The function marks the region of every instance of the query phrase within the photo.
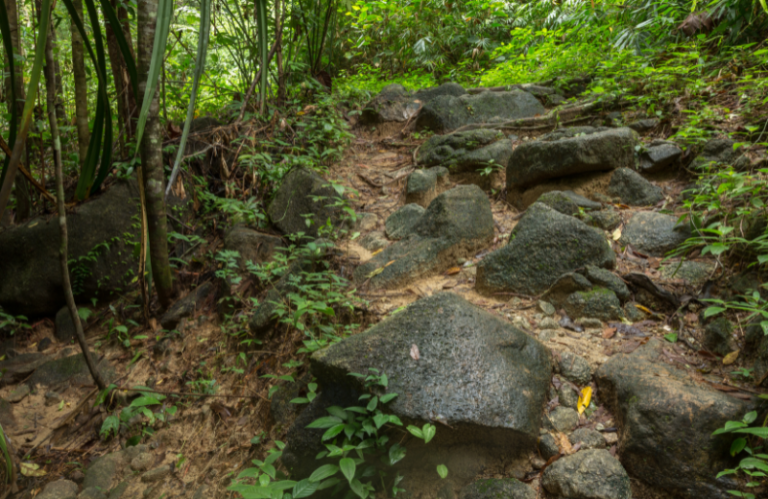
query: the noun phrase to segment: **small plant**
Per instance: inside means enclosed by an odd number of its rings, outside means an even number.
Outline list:
[[[751,426],[758,418],[758,411],[751,411],[745,415],[741,421],[727,421],[725,425],[714,432],[713,436],[729,433],[737,435],[730,448],[730,455],[735,457],[743,453],[747,455],[741,459],[736,467],[731,469],[726,469],[717,474],[716,478],[729,475],[742,473],[748,477],[745,488],[752,488],[760,486],[768,475],[768,456],[765,452],[762,445],[758,446],[750,446],[750,439],[758,439],[762,441],[768,437],[768,419],[764,420],[761,426]],[[736,490],[727,491],[732,495],[746,499],[755,499],[755,494]],[[763,399],[768,399],[768,395],[759,395]]]
[[[11,335],[15,334],[16,332],[24,329],[28,329],[31,327],[27,322],[28,320],[26,316],[22,315],[17,315],[15,316],[6,312],[0,307],[0,331],[6,331]]]
[[[385,413],[382,409],[398,395],[394,393],[382,393],[388,386],[387,375],[371,367],[369,375],[354,373],[349,375],[361,378],[366,393],[359,397],[360,405],[346,408],[335,406],[327,408],[329,415],[316,420],[307,427],[326,430],[321,438],[327,449],[318,454],[317,459],[327,461],[317,468],[309,477],[299,481],[288,480],[286,474],[276,469],[274,464],[281,455],[285,445],[281,442],[276,442],[277,449],[270,449],[265,461],[253,460],[256,467],[245,470],[237,478],[238,482],[228,488],[233,491],[241,493],[244,497],[267,497],[281,499],[293,499],[312,496],[316,491],[333,488],[333,497],[340,497],[348,489],[356,496],[363,499],[379,494],[394,497],[404,490],[398,486],[404,477],[398,473],[393,476],[388,471],[406,456],[406,449],[397,442],[391,443],[388,431],[403,425],[398,417]],[[407,429],[411,434],[427,443],[436,435],[436,428],[428,423],[421,428],[410,425]],[[307,397],[293,399],[293,403],[308,403],[314,398],[317,385],[310,382]],[[436,472],[443,478],[449,473],[445,465],[439,465]],[[243,479],[254,479],[257,484],[244,484]]]
[[[153,428],[157,421],[164,422],[178,411],[176,406],[169,406],[163,402],[166,397],[160,394],[148,393],[133,400],[130,405],[112,414],[105,419],[100,430],[100,435],[105,439],[118,435],[121,426],[129,427],[137,417],[144,416],[145,420],[141,421],[142,428],[140,433],[128,440],[133,445],[138,444],[142,436],[154,434]],[[117,386],[113,384],[98,395],[95,406],[102,404]],[[153,411],[151,407],[159,406],[159,410]]]

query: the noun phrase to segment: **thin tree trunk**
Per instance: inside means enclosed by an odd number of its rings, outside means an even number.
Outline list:
[[[153,97],[140,148],[141,162],[146,200],[147,223],[153,281],[157,290],[160,304],[163,310],[170,305],[173,292],[167,245],[167,224],[164,194],[164,175],[162,157],[162,139],[158,114],[159,108],[157,91]],[[143,94],[146,87],[154,40],[158,4],[158,0],[138,0],[137,8],[138,12],[138,59],[137,69],[140,81],[139,93]]]
[[[126,64],[111,25],[106,23],[107,44],[113,77],[115,85],[120,131],[119,145],[122,156],[128,156],[124,145],[133,138],[133,114],[136,104]],[[112,0],[112,4],[118,14],[118,20],[121,15],[127,16],[124,7],[118,7],[116,0]],[[124,35],[134,56],[131,44],[130,29],[126,37],[126,30],[122,29]]]
[[[83,41],[73,21],[70,25],[72,44],[72,58],[75,92],[75,106],[76,126],[78,137],[78,147],[80,164],[82,165],[85,160],[87,154],[90,137],[88,114],[88,95],[87,80],[85,66],[85,54]],[[83,11],[82,0],[73,0],[73,5],[81,20],[83,19]]]
[[[56,107],[57,87],[53,54],[53,42],[52,37],[48,35],[45,50],[46,64],[44,70],[47,94],[46,98],[51,136],[53,144],[54,167],[56,180],[57,200],[61,240],[60,251],[60,258],[63,288],[68,309],[76,330],[76,337],[94,381],[100,390],[105,390],[107,386],[88,348],[85,338],[83,329],[75,303],[71,285],[68,267],[68,243],[61,154],[61,147],[58,128]]]
[[[21,47],[18,10],[16,0],[5,0],[5,6],[7,11],[10,30],[15,59],[15,81],[17,93],[15,102],[9,102],[9,113],[12,106],[16,106],[18,119],[20,124],[24,106],[25,94],[23,83],[23,79],[24,69],[21,57],[22,54]],[[29,217],[31,209],[30,191],[27,180],[20,176],[15,183],[15,192],[17,202],[15,216],[17,222],[25,220]],[[27,163],[29,166],[28,156],[25,149],[21,154],[27,158]],[[10,75],[5,86],[10,87]],[[9,144],[12,148],[14,144]]]

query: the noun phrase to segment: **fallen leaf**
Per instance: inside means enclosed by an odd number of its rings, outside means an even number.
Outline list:
[[[372,278],[382,273],[384,269],[384,267],[382,267],[374,270],[370,273],[367,276],[368,279]]]
[[[39,465],[32,463],[26,463],[22,462],[20,465],[20,470],[22,475],[32,477],[41,477],[47,474],[45,470],[41,470]]]
[[[395,260],[391,261],[390,261],[382,268],[385,268],[393,264],[394,262],[395,264]]]
[[[558,447],[562,455],[569,455],[575,452],[569,440],[568,436],[563,433],[558,433],[555,437]]]
[[[379,249],[371,253],[371,256],[374,256],[383,251],[383,248],[382,248],[380,249]]]
[[[446,272],[446,275],[453,275],[458,274],[461,270],[461,268],[459,267],[451,267],[453,268],[449,268]]]
[[[650,315],[653,315],[653,312],[645,306],[635,303],[634,306],[638,309]]]
[[[581,415],[589,405],[591,400],[592,392],[592,387],[588,386],[582,389],[578,399],[577,408],[579,414]]]
[[[442,289],[451,289],[455,287],[458,283],[454,281],[450,281],[443,284]]]
[[[605,339],[609,339],[614,337],[616,332],[616,328],[610,327],[603,329],[602,338]]]
[[[420,354],[418,346],[416,344],[412,344],[410,350],[410,355],[413,360],[419,360],[420,358]]]
[[[622,234],[621,228],[620,227],[616,229],[615,229],[612,234],[612,238],[614,241],[618,241],[620,238]]]
[[[738,358],[740,351],[738,349],[732,352],[731,352],[724,357],[722,361],[723,365],[729,365],[734,363]]]

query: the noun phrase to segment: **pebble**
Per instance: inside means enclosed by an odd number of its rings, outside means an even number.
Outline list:
[[[46,392],[44,396],[45,398],[45,405],[47,406],[51,406],[56,405],[62,402],[62,400],[59,394],[51,391],[52,392]]]
[[[607,432],[602,434],[608,446],[618,443],[618,434],[615,432]]]
[[[545,317],[539,324],[539,328],[542,329],[554,329],[556,330],[560,328],[559,324],[558,323],[554,318],[550,317]]]
[[[514,326],[520,329],[528,330],[530,329],[530,325],[528,321],[524,317],[520,316],[514,316],[511,321],[513,326]]]
[[[550,329],[544,329],[539,332],[538,339],[543,342],[549,341],[556,337],[558,333],[556,330]]]
[[[14,389],[6,398],[7,401],[11,403],[17,403],[24,399],[29,394],[31,390],[29,385],[23,384]]]
[[[144,452],[133,458],[130,463],[131,468],[135,471],[147,471],[154,463],[154,457],[149,453]]]
[[[578,426],[579,420],[579,415],[577,411],[573,409],[560,406],[552,411],[549,415],[549,419],[555,430],[565,433],[573,431]]]
[[[556,312],[556,310],[554,306],[548,302],[544,301],[545,300],[540,300],[538,303],[539,308],[545,315],[550,316],[554,316]]]
[[[581,325],[586,329],[599,328],[603,328],[603,323],[599,319],[593,318],[584,317],[576,320],[575,322]]]
[[[38,352],[42,352],[51,347],[52,343],[52,341],[49,337],[45,337],[39,341],[37,349],[38,349]]]

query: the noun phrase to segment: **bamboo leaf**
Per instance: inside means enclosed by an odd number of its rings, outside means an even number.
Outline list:
[[[124,60],[126,64],[135,98],[138,100],[138,75],[136,67],[136,63],[133,57],[128,43],[124,36],[120,22],[109,0],[100,0],[101,5],[104,16],[111,26]]]
[[[16,87],[15,69],[15,65],[12,40],[10,26],[7,12],[4,1],[0,9],[0,33],[2,34],[3,44],[6,56],[5,59],[8,63],[10,83],[10,96],[11,102],[16,102],[18,91]],[[12,148],[16,138],[18,117],[17,105],[11,106],[11,112],[8,141]],[[0,171],[0,185],[4,184],[3,183],[11,155],[9,153],[4,160],[2,169]]]
[[[192,121],[194,117],[195,104],[199,83],[204,70],[209,40],[210,24],[210,0],[201,0],[200,25],[194,75],[192,89],[185,122],[176,158],[166,190],[165,196],[167,197],[174,183],[179,171]]]

